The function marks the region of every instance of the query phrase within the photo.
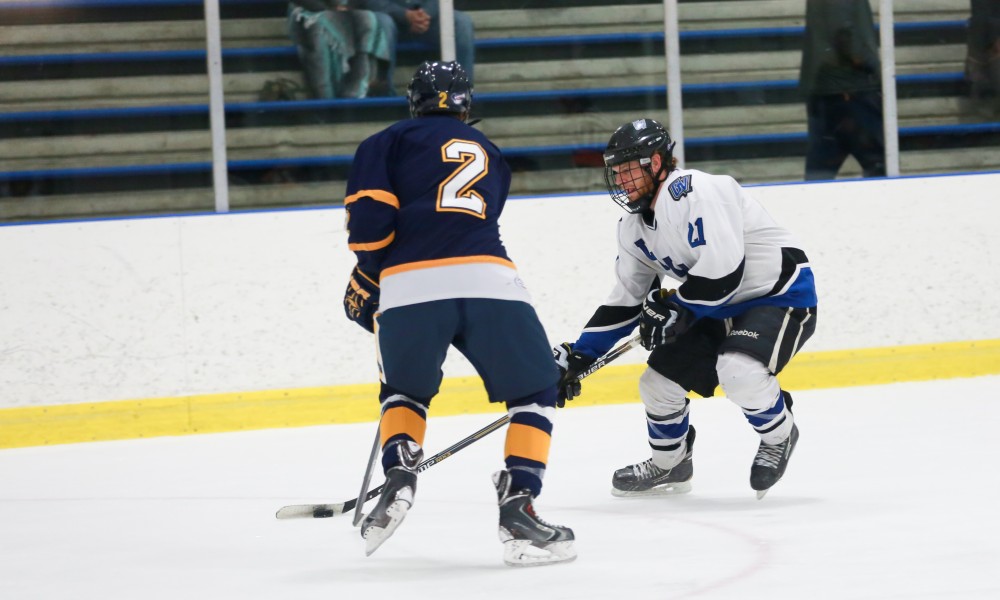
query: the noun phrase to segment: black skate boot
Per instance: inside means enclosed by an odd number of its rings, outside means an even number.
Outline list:
[[[667,470],[661,469],[653,463],[652,459],[633,465],[619,469],[613,474],[611,495],[622,497],[629,496],[643,496],[670,495],[688,493],[691,489],[691,480],[693,476],[693,462],[692,458],[693,448],[696,433],[693,426],[690,426],[685,440],[686,446],[686,453],[681,462],[672,468]]]
[[[769,489],[780,480],[784,473],[799,436],[798,427],[793,423],[792,428],[788,437],[782,442],[771,445],[761,442],[752,465],[750,477],[751,488],[757,491],[757,499],[762,499]],[[787,392],[783,392],[785,399],[785,403],[791,414],[792,398]]]
[[[577,557],[573,544],[575,538],[572,529],[547,523],[538,517],[533,506],[533,498],[529,490],[511,490],[511,474],[504,470],[493,474],[493,481],[497,491],[499,507],[499,539],[504,545],[504,563],[510,566],[537,566],[571,561]]]
[[[371,555],[384,541],[390,537],[403,520],[407,512],[413,504],[417,479],[416,468],[423,458],[423,452],[419,445],[414,442],[399,442],[391,451],[398,452],[399,464],[388,469],[383,491],[376,506],[364,519],[361,526],[361,534],[365,541],[366,556]]]

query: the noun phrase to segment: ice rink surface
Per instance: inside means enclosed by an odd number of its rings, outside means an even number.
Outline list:
[[[545,491],[535,505],[543,519],[575,528],[579,558],[571,564],[517,570],[503,566],[490,473],[502,466],[503,431],[497,432],[421,474],[416,504],[396,534],[368,559],[349,515],[325,520],[277,521],[273,512],[284,504],[348,500],[356,495],[374,431],[373,423],[6,450],[0,452],[0,598],[7,600],[63,599],[366,600],[697,598],[778,599],[1000,598],[1000,434],[1000,376],[795,393],[795,412],[802,435],[785,477],[759,502],[748,484],[749,469],[758,441],[737,408],[723,397],[692,402],[692,422],[697,428],[694,488],[690,495],[622,500],[608,494],[612,470],[649,457],[641,404],[561,410],[558,415]],[[429,456],[480,428],[502,414],[433,417],[433,406],[425,445]]]

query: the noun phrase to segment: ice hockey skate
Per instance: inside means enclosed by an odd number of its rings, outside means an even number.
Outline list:
[[[751,468],[750,480],[751,486],[756,492],[757,500],[762,499],[770,488],[780,480],[784,473],[799,436],[798,428],[794,423],[788,437],[783,442],[771,445],[761,442]],[[793,402],[791,395],[787,391],[781,390],[787,410],[791,413]]]
[[[692,488],[691,481],[693,477],[693,462],[692,458],[695,430],[693,426],[688,429],[686,440],[686,452],[680,463],[670,469],[662,469],[654,464],[652,459],[619,469],[613,474],[611,494],[619,497],[672,495],[690,492]]]
[[[786,469],[790,457],[798,440],[799,434],[797,426],[793,424],[790,434],[783,442],[771,445],[761,442],[756,455],[751,469],[750,480],[751,487],[756,491],[757,499],[761,499],[773,485],[780,480]]]
[[[576,558],[576,552],[573,546],[574,534],[570,528],[547,523],[538,517],[533,506],[533,498],[529,490],[511,490],[511,474],[505,470],[493,474],[493,481],[497,491],[499,507],[499,539],[504,545],[504,564],[517,567],[545,565],[571,561]]]
[[[396,443],[392,451],[398,452],[399,464],[388,469],[383,491],[376,506],[364,519],[361,526],[361,534],[365,541],[365,552],[368,557],[389,538],[400,524],[413,504],[417,479],[416,467],[422,460],[423,452],[419,445],[413,442]]]

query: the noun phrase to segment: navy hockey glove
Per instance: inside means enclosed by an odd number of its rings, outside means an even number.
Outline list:
[[[578,378],[579,374],[584,371],[596,361],[597,359],[574,351],[571,343],[563,343],[553,348],[553,357],[560,372],[560,379],[558,385],[557,407],[564,407],[566,400],[571,400],[581,394],[581,384]]]
[[[378,309],[380,289],[375,280],[369,277],[355,267],[351,274],[344,296],[344,307],[347,317],[356,322],[369,332],[374,332],[374,316]]]
[[[654,290],[649,293],[642,306],[640,313],[639,331],[642,345],[646,350],[650,351],[659,346],[672,343],[681,335],[688,330],[694,319],[692,313],[672,300],[674,291],[660,290]]]

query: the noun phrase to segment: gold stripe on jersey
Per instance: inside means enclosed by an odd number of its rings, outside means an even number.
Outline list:
[[[384,278],[391,275],[409,271],[431,268],[464,264],[487,263],[496,264],[516,269],[515,264],[509,260],[500,257],[489,255],[474,255],[476,256],[457,257],[429,260],[406,263],[387,268],[382,271],[381,277]]]
[[[389,409],[382,415],[380,425],[380,443],[383,447],[389,439],[396,435],[405,434],[422,446],[427,426],[426,419],[408,407],[397,406]]]
[[[354,251],[375,251],[384,248],[393,242],[396,234],[392,231],[387,237],[375,242],[365,243],[353,243],[348,245],[349,250]]]
[[[373,200],[387,204],[399,210],[400,206],[397,196],[389,192],[382,190],[361,190],[345,198],[344,203],[345,206],[365,197],[371,198]]]
[[[379,287],[378,281],[373,279],[359,269],[356,269],[356,273],[364,279],[376,287]]]
[[[511,423],[508,427],[504,452],[505,458],[513,456],[532,460],[543,464],[547,464],[551,440],[551,435],[535,427],[519,423]]]

